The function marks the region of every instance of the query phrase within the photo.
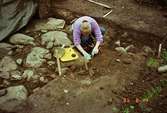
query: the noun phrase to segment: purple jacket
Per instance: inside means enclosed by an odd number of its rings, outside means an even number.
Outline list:
[[[97,20],[95,20],[92,18],[87,16],[83,16],[83,17],[78,18],[74,23],[72,27],[73,27],[73,39],[74,45],[79,45],[81,41],[80,42],[81,34],[80,27],[83,20],[87,20],[91,25],[91,30],[95,35],[96,41],[104,42],[103,41],[103,37],[99,26],[96,21]]]

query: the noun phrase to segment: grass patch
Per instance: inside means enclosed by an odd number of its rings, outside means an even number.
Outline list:
[[[158,60],[152,57],[150,57],[147,61],[146,63],[147,67],[153,68],[157,68],[159,65],[159,64]]]

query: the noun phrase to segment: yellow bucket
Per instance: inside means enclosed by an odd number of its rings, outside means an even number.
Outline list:
[[[64,62],[66,61],[70,61],[75,60],[79,57],[77,53],[75,52],[73,48],[69,47],[70,48],[64,48],[65,50],[64,55],[59,59]]]

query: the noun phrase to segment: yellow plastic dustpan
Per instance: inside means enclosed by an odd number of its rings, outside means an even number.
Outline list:
[[[64,48],[65,50],[65,52],[64,55],[59,59],[64,62],[67,61],[75,60],[79,57],[72,47],[68,47],[70,48]]]

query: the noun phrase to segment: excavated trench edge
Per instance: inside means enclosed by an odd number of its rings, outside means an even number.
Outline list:
[[[140,31],[127,26],[127,25],[120,24],[116,23],[109,19],[101,17],[94,17],[90,15],[92,17],[101,25],[104,26],[107,31],[108,31],[109,35],[112,35],[112,30],[117,31],[115,32],[119,31],[123,31],[121,33],[125,32],[129,32],[130,33],[132,37],[131,38],[135,41],[141,44],[141,45],[145,45],[149,46],[154,49],[158,49],[159,44],[163,42],[163,47],[166,48],[167,48],[167,33],[163,36],[161,37],[160,35],[156,35],[152,33]],[[58,9],[58,11],[63,11],[68,13],[70,15],[66,16],[62,15],[64,14],[59,14],[57,13],[55,18],[61,18],[65,20],[68,25],[70,25],[73,20],[82,16],[86,14],[74,12],[72,12],[66,9]],[[112,43],[115,39],[116,40],[121,38],[115,37],[110,37],[112,38],[111,41]],[[68,18],[68,17],[72,17],[73,18]]]

